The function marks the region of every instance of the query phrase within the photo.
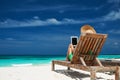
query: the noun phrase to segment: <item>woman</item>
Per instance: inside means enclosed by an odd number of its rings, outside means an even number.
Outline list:
[[[89,25],[85,25],[81,27],[81,32],[82,34],[87,33],[91,33],[96,34],[96,32],[93,27],[92,27]],[[70,61],[72,60],[73,55],[75,48],[75,46],[74,48],[72,44],[69,44],[67,55],[67,60]]]

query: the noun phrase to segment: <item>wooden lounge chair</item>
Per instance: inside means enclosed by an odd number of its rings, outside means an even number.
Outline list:
[[[115,72],[115,80],[120,80],[120,68],[117,66],[103,66],[99,59],[96,57],[98,56],[105,41],[107,37],[107,34],[95,34],[85,33],[87,34],[82,34],[79,39],[78,43],[73,54],[74,54],[72,60],[73,61],[69,61],[65,60],[63,61],[55,60],[57,61],[53,60],[52,63],[52,70],[55,70],[55,64],[61,65],[63,66],[67,66],[69,70],[71,68],[79,69],[83,70],[88,71],[91,73],[90,78],[91,76],[91,80],[96,80],[96,72]]]

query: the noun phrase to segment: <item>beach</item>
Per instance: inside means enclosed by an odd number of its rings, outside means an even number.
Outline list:
[[[45,64],[43,65],[34,66],[30,65],[22,66],[4,67],[0,67],[0,80],[90,80],[90,73],[85,71],[74,69],[71,68],[71,70],[67,70],[67,67],[62,66],[58,65],[55,66],[55,69],[57,70],[53,71],[51,69],[51,64]],[[102,73],[97,72],[97,80],[114,80],[114,74]]]

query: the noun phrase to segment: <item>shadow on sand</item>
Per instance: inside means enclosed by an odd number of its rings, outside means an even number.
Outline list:
[[[90,75],[88,74],[83,73],[73,70],[55,70],[55,72],[66,75],[67,76],[73,79],[78,80],[83,80],[83,78],[90,77]],[[102,79],[104,78],[101,77],[97,77],[97,80]]]

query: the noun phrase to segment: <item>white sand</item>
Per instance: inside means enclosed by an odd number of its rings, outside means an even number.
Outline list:
[[[71,70],[67,70],[67,68],[62,66],[57,65],[55,66],[56,70],[57,71],[51,71],[51,64],[46,64],[48,65],[33,66],[29,66],[13,67],[0,67],[0,80],[90,80],[90,74],[91,73],[80,70],[73,69]],[[97,73],[97,80],[114,80],[114,73],[113,75],[109,75],[104,73]]]

